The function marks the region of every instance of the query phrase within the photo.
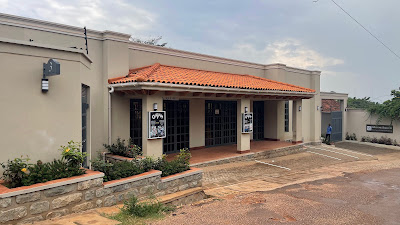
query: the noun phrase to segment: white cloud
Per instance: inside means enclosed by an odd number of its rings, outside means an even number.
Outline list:
[[[16,0],[7,2],[7,0],[0,0],[1,5],[0,10],[5,13],[24,16],[34,18],[65,24],[83,27],[85,25],[88,29],[105,30],[109,30],[132,34],[151,29],[156,22],[157,16],[153,13],[137,7],[123,0],[108,0],[104,1],[96,0],[81,0],[59,1],[46,0],[38,1],[30,1]]]
[[[321,70],[327,67],[343,64],[344,60],[331,57],[327,57],[322,55],[318,52],[303,45],[300,41],[293,39],[286,39],[282,41],[276,41],[266,45],[263,49],[258,49],[252,44],[247,43],[235,45],[233,50],[228,51],[227,56],[249,61],[267,64],[276,63],[282,63],[289,66],[312,70],[315,69]]]

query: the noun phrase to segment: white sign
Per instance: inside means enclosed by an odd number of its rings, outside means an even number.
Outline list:
[[[242,133],[252,133],[253,131],[253,113],[243,113],[242,116]]]
[[[164,111],[150,111],[148,115],[148,139],[154,139],[165,138],[166,136],[166,112]]]

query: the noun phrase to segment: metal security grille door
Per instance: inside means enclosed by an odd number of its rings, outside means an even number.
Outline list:
[[[189,148],[189,101],[186,100],[174,101],[165,100],[163,104],[163,108],[166,113],[167,122],[166,123],[167,130],[166,134],[166,138],[164,139],[164,143],[163,150],[164,154],[168,154],[176,152],[179,152],[179,150],[185,148]]]
[[[335,112],[331,112],[332,119],[331,120],[332,132],[331,137],[331,141],[342,141],[342,111],[337,111]]]
[[[254,101],[253,104],[253,114],[254,118],[253,123],[253,140],[264,140],[264,101]]]
[[[211,101],[206,101],[205,114],[205,146],[214,146],[230,144],[235,144],[237,140],[237,105],[236,101],[213,101],[209,100]]]
[[[83,153],[87,153],[87,138],[88,124],[88,120],[89,96],[89,87],[85,85],[82,84],[81,91],[81,104],[82,110],[81,114],[82,126],[82,151]],[[83,163],[83,167],[88,167],[87,158],[86,158]]]
[[[134,144],[139,146],[142,147],[142,100],[140,99],[131,99],[130,102],[130,136],[133,143]]]

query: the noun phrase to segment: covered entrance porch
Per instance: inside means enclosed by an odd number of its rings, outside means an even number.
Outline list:
[[[109,80],[110,86],[114,91],[111,102],[112,113],[112,139],[119,137],[126,137],[126,133],[142,147],[145,156],[154,156],[158,157],[164,154],[172,155],[184,148],[189,148],[194,155],[193,160],[205,160],[214,158],[229,157],[235,155],[267,150],[292,145],[292,143],[278,141],[285,140],[296,143],[303,142],[302,127],[302,108],[303,100],[313,98],[315,94],[314,90],[248,75],[229,74],[154,64],[150,66],[131,70],[129,75]],[[150,128],[150,114],[158,111],[165,112],[164,128],[167,134],[159,138],[149,138]],[[244,127],[244,118],[249,114],[253,115],[245,118],[252,124]],[[201,158],[199,154],[208,155]],[[130,112],[130,118],[125,115]],[[121,129],[117,125],[126,127]]]
[[[229,145],[211,147],[207,147],[195,148],[190,151],[192,156],[190,163],[193,164],[197,164],[211,161],[224,159],[226,158],[233,157],[238,155],[237,150],[237,144]],[[279,141],[272,141],[264,140],[262,141],[251,141],[250,146],[250,151],[247,153],[253,153],[267,151],[290,146],[297,145],[291,142]],[[173,160],[178,153],[167,154],[167,160]]]

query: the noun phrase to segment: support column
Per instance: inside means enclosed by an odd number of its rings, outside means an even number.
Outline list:
[[[156,111],[162,111],[163,109],[163,101],[162,96],[152,95],[147,95],[143,97],[142,102],[142,147],[144,156],[162,157],[163,153],[163,139],[148,139],[148,112],[150,111],[154,111],[153,108],[153,104],[156,103],[158,104],[158,110]]]
[[[250,113],[250,99],[238,99],[237,104],[237,152],[241,154],[250,152],[250,140],[251,134],[249,133],[242,133],[242,115],[245,111],[245,107],[247,107]]]
[[[303,142],[302,127],[302,110],[303,112],[302,105],[302,100],[297,100],[293,101],[293,118],[292,125],[293,137],[292,142],[295,143],[301,143]],[[300,109],[301,107],[301,111]]]

